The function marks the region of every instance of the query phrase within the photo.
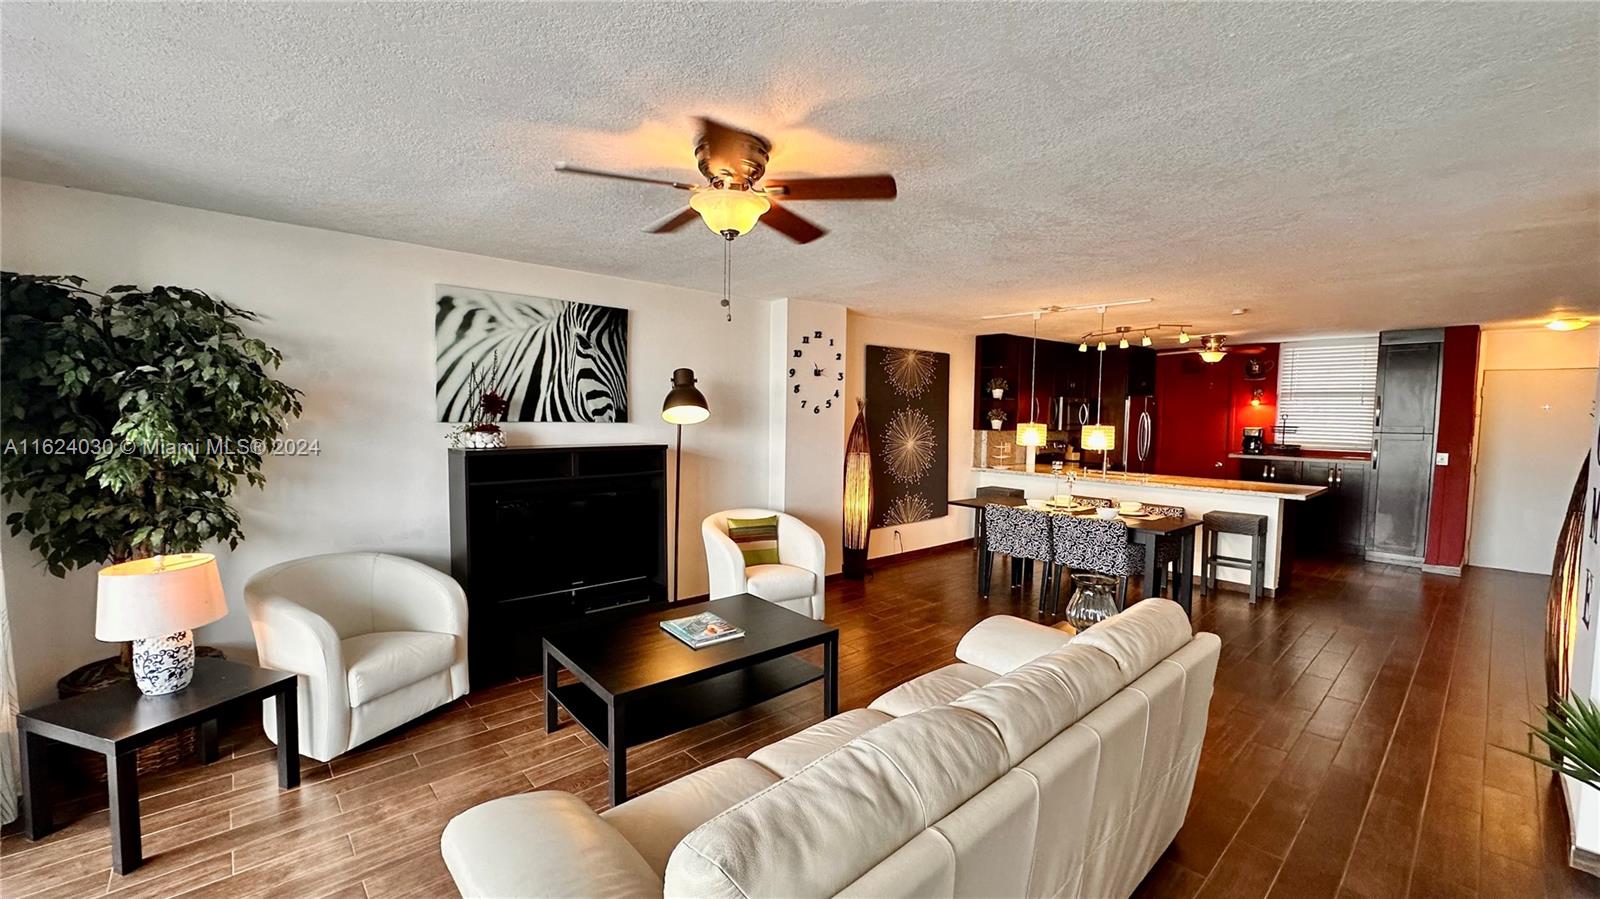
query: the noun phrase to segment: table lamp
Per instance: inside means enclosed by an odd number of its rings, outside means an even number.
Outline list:
[[[675,455],[673,545],[673,579],[671,600],[675,602],[679,599],[678,587],[679,579],[679,535],[681,516],[682,428],[686,424],[697,424],[707,420],[710,414],[706,398],[695,386],[697,381],[691,368],[677,368],[672,374],[672,386],[663,403],[662,414],[663,420],[676,426],[676,451]]]
[[[168,694],[183,690],[192,680],[195,663],[193,629],[225,617],[227,608],[214,555],[203,553],[181,553],[142,558],[105,567],[99,571],[95,636],[101,641],[132,641],[133,679],[142,693],[152,696]]]

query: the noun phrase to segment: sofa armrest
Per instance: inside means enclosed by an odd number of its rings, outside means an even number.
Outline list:
[[[440,851],[462,897],[594,897],[598,899],[631,899],[646,896],[660,897],[664,886],[643,858],[620,833],[575,796],[562,792],[546,791],[500,798],[477,806],[453,818],[443,831]]]
[[[995,615],[973,626],[962,638],[954,653],[959,660],[999,674],[1005,674],[1037,658],[1062,647],[1073,638],[1073,633],[1008,615]]]

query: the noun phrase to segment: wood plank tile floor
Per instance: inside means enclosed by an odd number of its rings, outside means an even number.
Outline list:
[[[1526,745],[1522,727],[1543,697],[1541,630],[1545,578],[1474,569],[1457,579],[1350,561],[1303,561],[1293,594],[1252,607],[1236,592],[1196,602],[1196,626],[1222,635],[1223,650],[1196,790],[1186,824],[1139,890],[1139,897],[1559,897],[1600,895],[1596,881],[1564,866],[1567,820],[1552,776],[1501,747]],[[223,759],[207,767],[194,763],[144,779],[140,798],[147,864],[126,877],[111,874],[103,794],[82,799],[63,816],[74,819],[39,844],[9,828],[0,837],[0,896],[454,896],[438,850],[439,834],[451,815],[490,798],[538,789],[567,789],[603,809],[606,767],[599,746],[570,722],[553,735],[543,733],[542,684],[534,678],[483,690],[332,764],[304,762],[302,787],[286,794],[277,790],[272,748],[253,721],[225,727]],[[880,566],[868,582],[829,585],[829,620],[841,627],[841,708],[859,707],[893,685],[950,661],[956,640],[976,620],[1002,611],[1036,618],[1032,599],[999,591],[987,602],[976,597],[971,550],[954,548]],[[781,738],[820,720],[820,688],[815,686],[632,751],[629,783],[636,792]]]

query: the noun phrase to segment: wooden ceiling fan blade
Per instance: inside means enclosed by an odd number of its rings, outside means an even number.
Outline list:
[[[554,166],[557,172],[567,173],[667,186],[683,190],[693,190],[695,185],[665,179],[661,179],[622,173],[618,173],[578,166],[563,162],[559,162]]]
[[[804,244],[815,240],[826,234],[826,230],[804,218],[774,203],[771,208],[760,217],[760,222],[775,229],[797,243]]]
[[[687,224],[698,219],[699,215],[694,209],[687,207],[681,210],[661,219],[644,229],[646,233],[665,233],[675,231]]]
[[[888,200],[897,197],[897,186],[892,174],[784,179],[768,180],[762,187],[767,192],[786,200]]]

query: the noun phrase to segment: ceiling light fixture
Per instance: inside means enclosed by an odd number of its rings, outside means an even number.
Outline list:
[[[1223,360],[1227,352],[1223,345],[1226,338],[1222,335],[1208,335],[1202,339],[1202,348],[1199,352],[1201,359],[1208,364],[1214,364]]]
[[[1035,461],[1037,447],[1043,446],[1047,441],[1048,436],[1047,425],[1034,420],[1037,403],[1036,378],[1037,360],[1037,336],[1038,322],[1043,313],[1037,311],[1033,316],[1033,331],[1032,350],[1028,420],[1017,424],[1017,444],[1026,448],[1026,470],[1032,474]]]
[[[1125,335],[1119,340],[1118,347],[1121,349],[1128,349],[1130,345],[1128,340]]]
[[[1145,332],[1141,340],[1141,346],[1148,347],[1152,345],[1153,341],[1148,332]]]
[[[1100,352],[1106,352],[1107,346],[1104,340],[1098,342],[1096,349]]]
[[[1078,349],[1079,352],[1087,352],[1089,348],[1087,342],[1080,342]]]
[[[1180,330],[1178,337],[1179,344],[1187,344],[1190,342],[1191,338],[1186,330]]]
[[[1553,319],[1545,324],[1546,328],[1553,331],[1563,332],[1580,330],[1592,324],[1588,319],[1571,317]]]
[[[1115,430],[1113,426],[1102,426],[1101,421],[1101,410],[1103,395],[1104,355],[1098,358],[1096,397],[1095,425],[1082,427],[1081,438],[1083,448],[1100,451],[1102,459],[1102,479],[1108,479],[1108,462],[1111,450],[1115,449]],[[1101,330],[1104,331],[1105,312],[1102,308],[1100,312],[1101,320]],[[1106,349],[1103,340],[1100,344],[1100,350]]]
[[[729,240],[747,233],[756,225],[760,217],[771,208],[770,201],[760,192],[744,189],[720,188],[702,188],[694,191],[688,203],[700,216],[709,229]]]

